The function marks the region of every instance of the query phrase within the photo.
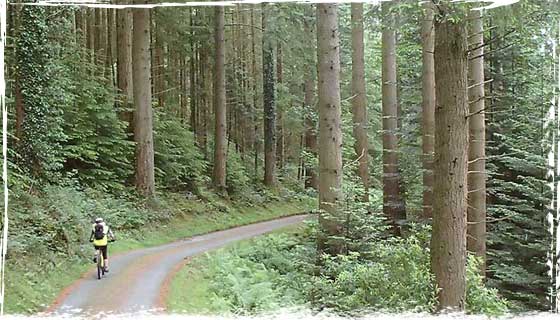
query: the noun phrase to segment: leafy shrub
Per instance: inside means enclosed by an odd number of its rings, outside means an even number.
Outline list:
[[[483,313],[489,315],[501,315],[507,312],[510,307],[510,303],[499,296],[497,289],[493,288],[487,288],[484,283],[484,279],[480,273],[479,268],[482,262],[479,257],[469,255],[467,263],[467,311],[470,313]]]
[[[430,267],[428,250],[414,236],[407,239],[389,239],[373,247],[371,252],[365,255],[355,252],[346,255],[322,257],[323,268],[321,275],[313,277],[313,285],[315,289],[311,294],[310,300],[314,302],[315,306],[345,313],[369,310],[380,310],[393,312],[408,311],[429,311],[434,307],[436,298],[433,278],[430,272]]]
[[[240,194],[250,189],[252,180],[249,174],[249,171],[239,153],[232,147],[229,151],[227,155],[226,170],[226,184],[228,189],[228,193],[241,195]]]
[[[254,313],[288,305],[308,305],[315,309],[333,311],[340,314],[356,315],[373,311],[396,312],[412,311],[417,312],[430,312],[434,310],[437,302],[435,280],[430,270],[429,239],[429,228],[413,228],[409,238],[392,238],[377,240],[368,252],[351,252],[347,255],[317,257],[315,243],[316,223],[312,223],[299,234],[274,234],[255,239],[248,245],[220,251],[214,255],[208,255],[208,269],[204,271],[206,279],[210,282],[209,295],[219,309],[237,313]],[[468,261],[467,276],[467,312],[472,313],[484,313],[490,315],[499,315],[508,311],[508,302],[499,297],[496,290],[486,288],[477,270],[479,261],[471,257]]]
[[[67,100],[64,104],[64,123],[63,128],[67,138],[63,145],[64,169],[69,177],[76,177],[84,185],[108,191],[116,189],[124,190],[124,183],[133,173],[132,161],[134,153],[134,143],[128,140],[126,130],[127,124],[119,119],[114,106],[114,94],[106,86],[100,86],[97,79],[87,77],[83,79],[83,74],[89,72],[88,68],[94,68],[85,61],[81,61],[79,67],[61,69],[60,73],[67,74],[61,78],[69,80],[62,86],[66,91]],[[73,53],[75,59],[79,59],[79,49]],[[68,63],[73,63],[71,59]]]
[[[261,263],[257,263],[240,257],[234,253],[230,254],[226,253],[213,256],[208,263],[210,270],[208,274],[210,283],[209,289],[211,290],[213,303],[225,305],[229,310],[235,313],[246,314],[259,312],[273,309],[278,306],[278,302],[282,296],[281,291],[275,284],[275,280],[279,277],[278,273],[273,270],[268,269]]]
[[[207,168],[207,163],[200,151],[195,147],[193,134],[185,127],[181,124],[180,120],[172,115],[168,115],[162,112],[155,112],[154,117],[155,122],[154,129],[154,139],[155,161],[157,185],[161,185],[173,190],[189,190],[196,191],[196,184],[202,180]]]
[[[103,216],[115,231],[117,238],[120,234],[133,231],[151,222],[169,219],[171,213],[162,208],[158,210],[149,210],[144,208],[137,199],[120,196],[110,195],[102,191],[90,189],[80,190],[77,186],[67,182],[65,186],[45,185],[39,195],[17,192],[11,194],[10,211],[9,245],[8,258],[17,257],[23,258],[30,256],[49,259],[53,255],[77,255],[82,257],[89,253],[90,245],[87,241],[90,235],[91,222],[97,216]]]

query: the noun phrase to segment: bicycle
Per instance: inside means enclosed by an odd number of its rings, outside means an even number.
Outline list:
[[[105,274],[104,260],[103,255],[100,249],[96,249],[95,258],[96,256],[97,272],[97,277],[99,281]],[[115,241],[114,239],[107,241],[110,242],[112,242],[111,243]]]
[[[96,249],[96,253],[97,269],[97,277],[99,281],[103,275],[104,277],[105,272],[103,256],[100,249]]]

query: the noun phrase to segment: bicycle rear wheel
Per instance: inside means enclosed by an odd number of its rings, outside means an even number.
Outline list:
[[[97,250],[97,254],[96,252],[97,258],[97,274],[98,280],[100,280],[102,276],[103,274],[104,276],[103,261],[103,257],[100,251],[101,250]]]

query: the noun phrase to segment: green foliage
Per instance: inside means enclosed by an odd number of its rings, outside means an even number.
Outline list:
[[[515,302],[522,308],[549,310],[548,295],[550,278],[547,274],[547,248],[551,240],[547,230],[546,207],[550,202],[551,196],[545,176],[548,150],[545,146],[543,121],[552,97],[552,87],[545,85],[553,81],[551,70],[553,61],[546,43],[548,35],[553,32],[547,24],[557,11],[548,11],[545,2],[522,1],[516,5],[492,10],[490,20],[498,27],[487,34],[486,39],[504,34],[512,27],[517,31],[489,46],[490,51],[507,43],[513,45],[498,55],[488,57],[487,78],[493,78],[497,82],[488,88],[487,96],[498,97],[486,100],[487,116],[487,168],[489,172],[488,185],[488,263],[488,283],[499,290],[507,299]]]
[[[232,312],[240,314],[255,313],[275,309],[283,296],[280,288],[275,285],[275,281],[278,277],[278,274],[272,270],[267,269],[262,263],[256,263],[242,258],[234,254],[223,256],[217,256],[209,261],[211,279],[209,288],[212,292],[212,296],[213,304],[224,305]]]
[[[8,260],[17,257],[23,258],[29,256],[42,257],[48,260],[60,255],[76,255],[81,257],[89,252],[90,246],[85,240],[89,238],[91,223],[96,216],[104,217],[118,233],[126,232],[136,229],[152,221],[163,220],[167,218],[161,211],[157,214],[144,208],[133,205],[133,200],[122,197],[112,196],[106,193],[90,189],[82,191],[70,186],[45,185],[39,196],[18,192],[11,195],[10,208],[10,226]]]
[[[193,134],[181,123],[179,119],[156,108],[158,111],[154,113],[154,147],[155,153],[154,157],[156,170],[156,184],[173,190],[195,190],[198,184],[204,181],[204,175],[208,166],[199,149],[195,147]]]
[[[227,190],[229,194],[233,194],[241,196],[243,192],[251,189],[251,184],[252,180],[249,175],[250,169],[246,167],[246,163],[241,157],[240,153],[236,152],[234,148],[230,147],[227,156],[228,156],[226,164],[226,180]]]
[[[61,85],[62,90],[67,98],[64,104],[64,131],[67,136],[67,140],[63,146],[63,154],[65,158],[64,169],[70,177],[75,176],[84,185],[109,190],[113,189],[122,190],[127,179],[133,174],[132,161],[134,153],[134,143],[128,140],[125,132],[127,124],[119,119],[115,110],[114,102],[115,96],[106,86],[100,86],[98,80],[93,77],[83,77],[84,73],[93,73],[97,68],[80,57],[80,48],[64,48],[64,58],[58,76],[65,81]]]
[[[60,154],[60,143],[66,139],[61,130],[61,111],[56,102],[56,78],[53,73],[53,66],[51,62],[53,52],[48,42],[49,26],[46,9],[40,6],[23,6],[20,15],[21,23],[16,41],[17,50],[15,56],[16,65],[15,71],[21,94],[25,121],[23,121],[20,140],[17,145],[20,156],[18,160],[20,167],[35,180],[53,180],[57,174],[56,171],[60,169],[63,161]]]
[[[283,233],[264,236],[240,245],[208,255],[199,265],[204,265],[203,278],[209,283],[207,295],[212,301],[212,311],[251,314],[286,306],[308,306],[316,310],[326,310],[345,315],[358,315],[374,311],[393,312],[432,312],[435,308],[437,299],[433,276],[430,270],[429,240],[430,228],[414,229],[408,238],[391,238],[379,241],[367,252],[351,252],[347,255],[317,257],[315,249],[316,223],[311,223],[296,234]],[[478,271],[479,261],[471,257],[468,261],[467,276],[467,312],[476,314],[501,315],[508,311],[509,303],[497,294],[497,289],[487,289]],[[320,269],[315,265],[319,261]]]
[[[481,260],[475,256],[469,255],[467,262],[467,299],[466,304],[467,308],[467,312],[478,314],[482,313],[488,315],[496,316],[505,314],[511,306],[509,302],[499,296],[497,289],[493,288],[487,288],[484,284],[484,279],[480,273]]]
[[[320,276],[312,278],[314,288],[311,299],[317,307],[329,309],[344,313],[359,313],[372,310],[390,312],[413,311],[431,311],[435,305],[435,297],[434,279],[430,272],[429,255],[427,249],[414,236],[407,239],[391,239],[372,248],[366,255],[355,252],[348,255],[335,257],[325,256],[322,261],[324,265]]]

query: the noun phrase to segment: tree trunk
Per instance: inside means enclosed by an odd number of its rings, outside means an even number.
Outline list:
[[[466,52],[467,48],[466,29],[462,21],[455,23],[447,19],[435,22],[435,78],[438,106],[435,111],[435,144],[433,222],[431,244],[431,262],[437,285],[441,289],[438,293],[438,310],[449,308],[463,310],[465,306],[466,223],[467,203],[467,164],[468,136],[467,59]],[[446,10],[441,4],[439,10]]]
[[[133,41],[132,52],[133,84],[134,100],[136,108],[134,119],[134,139],[136,143],[136,188],[138,192],[147,197],[153,196],[155,191],[154,168],[154,158],[152,120],[152,113],[150,83],[151,62],[150,53],[150,13],[149,9],[132,9],[133,15]]]
[[[207,129],[206,122],[208,106],[209,106],[208,99],[209,95],[207,91],[208,89],[209,78],[207,77],[208,61],[208,55],[209,53],[208,46],[203,43],[201,45],[199,68],[199,78],[198,89],[199,91],[198,96],[200,97],[199,104],[197,109],[198,113],[197,128],[196,136],[198,145],[205,158],[207,157]]]
[[[317,39],[318,71],[319,145],[319,207],[331,216],[336,216],[338,212],[338,202],[342,200],[341,188],[342,184],[342,142],[340,96],[340,84],[339,80],[340,72],[339,40],[337,14],[337,4],[317,4]],[[341,229],[336,221],[321,214],[318,221],[326,234],[318,238],[318,247],[320,251],[336,254],[343,252],[343,245],[340,240],[328,239],[332,236],[340,235]]]
[[[351,6],[352,32],[352,95],[353,133],[355,140],[354,149],[359,160],[358,173],[361,179],[365,191],[363,199],[366,203],[368,199],[369,174],[368,167],[368,142],[367,129],[368,123],[366,97],[365,72],[364,57],[364,45],[363,40],[364,36],[363,25],[363,3],[353,3]]]
[[[87,45],[87,49],[89,61],[90,63],[94,63],[95,53],[95,33],[96,35],[95,28],[95,8],[87,8],[87,39],[86,37]]]
[[[284,106],[279,106],[277,109],[278,118],[277,121],[277,140],[276,149],[278,169],[282,169],[284,167],[285,155],[285,147],[284,124]],[[277,88],[279,94],[283,80],[283,72],[282,49],[281,45],[278,41],[277,47],[276,66],[276,72],[277,82],[279,85]]]
[[[306,72],[307,78],[305,84],[304,102],[306,110],[305,123],[305,150],[316,157],[317,155],[317,125],[315,119],[314,121],[313,113],[317,112],[314,95],[315,93],[315,85],[314,76],[310,69]],[[305,188],[313,188],[318,190],[318,177],[314,166],[306,162],[305,171],[306,176],[305,183]]]
[[[434,57],[433,53],[434,49],[434,7],[428,3],[424,3],[424,9],[425,11],[422,24],[422,82],[422,120],[423,180],[423,218],[427,219],[432,217],[433,189],[433,168],[434,146],[434,136],[435,98]]]
[[[226,149],[227,145],[226,138],[226,110],[225,65],[225,43],[224,39],[225,31],[225,27],[224,6],[215,6],[215,52],[214,75],[214,99],[215,121],[215,141],[214,156],[213,179],[214,186],[220,191],[224,191],[226,187]]]
[[[258,179],[258,172],[259,164],[258,166],[259,154],[259,127],[257,115],[258,98],[257,87],[257,73],[256,52],[255,48],[256,44],[255,27],[251,28],[251,54],[252,58],[251,60],[252,68],[251,66],[252,76],[252,90],[253,94],[252,109],[252,120],[254,127],[253,150],[254,148],[254,180],[257,181]],[[252,26],[255,26],[254,12],[254,8],[255,7],[251,6],[251,18],[250,16]]]
[[[113,64],[114,60],[113,59],[113,38],[114,36],[113,31],[113,27],[115,23],[115,9],[108,8],[106,11],[107,16],[106,33],[107,37],[106,42],[106,58],[105,62],[107,69],[107,77],[111,86],[114,88],[115,84]]]
[[[471,11],[471,27],[468,33],[472,35],[472,47],[481,47],[471,52],[470,55],[479,58],[469,61],[469,86],[473,86],[468,91],[470,106],[469,129],[469,139],[468,192],[468,203],[467,218],[468,222],[467,233],[467,250],[471,252],[485,260],[486,252],[486,189],[485,156],[485,115],[484,111],[485,106],[484,89],[484,59],[482,55],[485,52],[482,46],[484,42],[483,37],[483,25],[480,11]],[[483,276],[485,273],[485,266],[481,265],[481,272]]]
[[[398,138],[396,134],[398,122],[397,106],[398,108],[397,93],[396,50],[396,33],[391,19],[386,18],[384,23],[384,27],[382,33],[382,102],[383,124],[383,183],[384,201],[383,210],[392,225],[394,234],[400,234],[400,230],[399,226],[406,218],[406,214],[403,201],[400,194],[399,182],[400,178],[398,166]],[[390,3],[384,2],[382,6],[385,17],[389,16]]]
[[[262,22],[263,36],[262,40],[263,58],[263,86],[264,112],[263,116],[264,120],[264,149],[265,163],[264,184],[269,187],[274,186],[275,182],[276,145],[276,137],[275,133],[276,129],[275,120],[276,113],[275,96],[274,63],[273,54],[273,46],[271,38],[267,31],[267,18],[266,5],[262,4]]]
[[[156,22],[155,25],[155,34],[154,32],[155,40],[155,65],[154,72],[155,82],[154,80],[156,96],[158,101],[158,107],[165,108],[165,91],[166,87],[165,82],[165,61],[164,52],[165,42],[164,44],[161,28]]]
[[[316,158],[317,155],[317,124],[314,116],[317,112],[317,107],[315,101],[315,75],[311,66],[315,64],[315,57],[311,55],[310,61],[306,64],[304,86],[304,118],[305,132],[304,134],[305,150]],[[313,188],[318,191],[318,177],[315,166],[306,161],[305,166],[305,188]],[[309,19],[304,20],[304,30],[305,34],[309,34],[310,39],[314,38],[313,32],[314,34],[313,25],[307,21],[312,18],[313,13],[306,10],[305,14]],[[313,50],[315,44],[310,40],[310,44],[306,49],[309,51]]]
[[[191,7],[190,12],[191,37],[190,38],[191,56],[189,60],[190,78],[189,82],[190,92],[189,100],[190,102],[190,123],[191,131],[196,134],[197,130],[197,121],[196,88],[196,67],[197,65],[196,60],[197,54],[196,56],[197,47],[195,42],[194,17],[193,10],[197,10]],[[196,145],[196,139],[195,142]]]
[[[131,9],[121,9],[117,11],[117,85],[122,101],[121,106],[130,110],[121,111],[121,120],[128,122],[128,132],[134,132],[133,106],[132,104],[134,100],[133,93],[132,64],[132,14]]]

